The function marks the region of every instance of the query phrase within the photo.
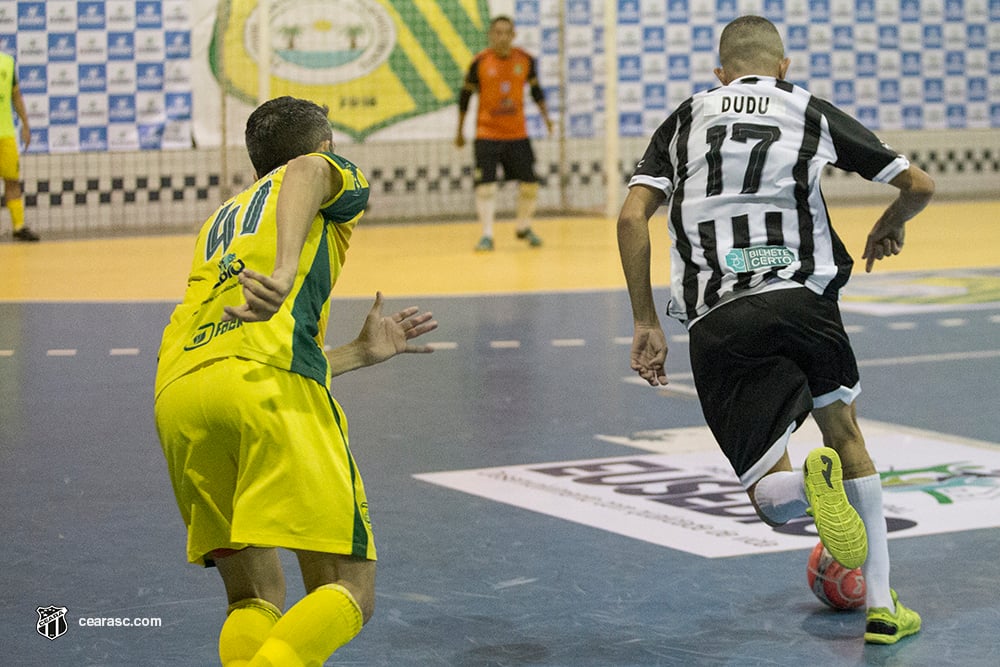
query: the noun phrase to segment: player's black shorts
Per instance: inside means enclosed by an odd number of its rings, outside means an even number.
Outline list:
[[[529,138],[517,140],[495,140],[475,139],[474,144],[475,174],[474,179],[475,185],[497,182],[497,166],[502,166],[504,178],[509,181],[537,182],[538,178],[534,171],[534,154]]]
[[[811,410],[841,400],[850,404],[860,390],[857,363],[842,322],[837,302],[802,288],[790,288],[741,297],[708,313],[689,330],[691,361],[695,384],[707,423],[746,488],[760,479],[784,452],[783,436],[802,423]]]

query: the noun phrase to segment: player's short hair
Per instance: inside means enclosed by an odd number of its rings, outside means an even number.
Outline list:
[[[778,62],[784,59],[784,48],[780,34],[772,22],[761,16],[747,15],[735,19],[725,26],[720,37],[719,56],[723,69],[748,73],[766,73]]]
[[[509,24],[513,27],[514,23],[513,19],[509,16],[505,15],[496,15],[490,22],[489,27],[491,28],[499,22],[505,22]]]
[[[252,112],[247,121],[245,133],[246,148],[258,176],[263,176],[294,158],[317,150],[324,141],[332,140],[332,133],[327,114],[328,108],[310,101],[287,96],[283,96],[265,102]]]

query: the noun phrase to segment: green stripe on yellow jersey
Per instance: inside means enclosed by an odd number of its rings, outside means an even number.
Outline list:
[[[312,223],[301,254],[296,279],[283,305],[266,326],[236,321],[222,322],[225,306],[239,306],[244,300],[237,276],[246,267],[270,276],[275,265],[277,245],[276,207],[286,167],[281,166],[220,206],[202,227],[198,240],[183,302],[176,307],[161,340],[156,388],[157,395],[172,381],[204,364],[227,357],[242,357],[301,374],[328,386],[331,371],[323,348],[329,312],[329,295],[342,269],[352,232],[367,206],[370,185],[356,165],[333,153],[318,153],[342,174],[343,188],[319,212]]]

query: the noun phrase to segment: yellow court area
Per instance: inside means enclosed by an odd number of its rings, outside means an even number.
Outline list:
[[[358,225],[345,268],[333,294],[335,298],[370,296],[380,289],[388,297],[544,291],[586,291],[625,288],[617,252],[615,220],[595,217],[539,218],[533,227],[545,241],[541,248],[531,248],[514,238],[514,222],[506,221],[496,224],[496,251],[476,254],[472,249],[480,235],[477,223]],[[180,301],[190,265],[196,233],[191,234],[79,240],[44,240],[33,244],[0,243],[0,301]],[[908,224],[906,245],[902,254],[876,264],[876,273],[1000,266],[1000,202],[935,202]],[[835,227],[856,260],[855,272],[863,271],[861,255],[867,233],[883,207],[830,207]],[[652,227],[654,248],[653,279],[656,285],[668,284],[667,238],[665,213],[655,216]]]

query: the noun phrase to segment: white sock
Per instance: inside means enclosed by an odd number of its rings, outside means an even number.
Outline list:
[[[849,480],[845,479],[843,483],[849,500],[861,517],[866,527],[868,544],[868,555],[862,569],[866,585],[866,607],[885,607],[895,614],[895,606],[891,598],[889,578],[890,564],[888,549],[887,525],[884,513],[881,480],[878,474]]]
[[[760,511],[774,523],[783,524],[794,518],[804,516],[808,505],[804,485],[802,472],[780,471],[763,476],[754,489],[754,498]]]
[[[488,183],[479,185],[475,189],[475,199],[477,215],[482,226],[482,236],[492,238],[494,234],[494,225],[496,202],[497,187],[496,183]]]

